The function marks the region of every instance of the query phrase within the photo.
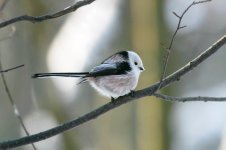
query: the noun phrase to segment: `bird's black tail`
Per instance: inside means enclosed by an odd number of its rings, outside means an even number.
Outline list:
[[[66,73],[40,73],[34,74],[33,73],[32,78],[37,78],[52,77],[52,76],[59,77],[84,77],[88,74],[90,73],[88,72],[74,73],[70,73],[64,72]]]

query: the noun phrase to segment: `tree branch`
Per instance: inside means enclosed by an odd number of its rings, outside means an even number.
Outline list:
[[[170,56],[172,49],[173,44],[176,36],[179,30],[180,30],[186,27],[186,25],[182,26],[181,25],[182,20],[184,16],[189,10],[191,7],[192,9],[192,6],[203,3],[209,2],[212,0],[204,0],[200,1],[196,1],[198,2],[193,1],[182,13],[183,14],[179,15],[175,12],[173,11],[172,13],[179,19],[175,32],[174,32],[169,45],[167,49],[166,47],[167,53],[166,51],[166,56],[163,58],[165,58],[163,64],[163,68],[162,75],[161,75],[159,88],[160,88],[162,80],[163,80],[166,74],[166,72],[168,64],[170,57]]]
[[[113,102],[110,102],[84,115],[71,121],[69,121],[63,124],[48,130],[32,135],[12,140],[1,142],[0,143],[0,149],[2,148],[3,149],[16,147],[28,144],[37,142],[51,137],[61,133],[78,126],[82,124],[98,117],[109,111],[126,103],[142,98],[142,97],[151,96],[160,88],[160,89],[165,87],[176,81],[178,81],[181,77],[195,68],[204,61],[220,49],[226,42],[226,35],[225,35],[197,57],[191,61],[183,67],[178,70],[164,79],[161,83],[161,87],[159,82],[151,86],[141,90],[136,91],[133,96],[132,98],[131,95],[128,95],[120,97]]]
[[[6,93],[11,105],[12,105],[14,112],[14,113],[23,129],[27,136],[29,136],[30,135],[26,127],[22,117],[21,116],[18,109],[12,96],[6,81],[5,77],[6,76],[2,73],[7,72],[11,70],[16,69],[25,65],[21,65],[10,69],[4,70],[0,72],[3,83],[5,90]],[[36,150],[37,150],[34,144],[32,143],[30,143],[33,149]],[[0,70],[2,70],[2,64],[0,60]]]
[[[0,23],[0,28],[2,28],[9,25],[17,22],[26,21],[34,23],[52,19],[60,17],[67,14],[75,11],[79,8],[83,6],[87,5],[95,1],[96,0],[82,0],[84,1],[79,1],[75,3],[75,4],[64,9],[55,13],[50,14],[48,15],[38,16],[34,16],[24,15],[10,19]]]
[[[24,66],[25,65],[20,65],[9,69],[3,70],[2,69],[2,63],[0,58],[0,70],[1,78],[3,82],[3,85],[5,89],[6,94],[8,98],[13,109],[15,115],[23,129],[26,135],[28,136],[30,135],[26,127],[22,117],[20,114],[16,104],[12,96],[7,83],[5,77],[4,73],[10,71],[15,70],[13,69],[17,69]],[[0,39],[0,43],[1,42],[13,36],[16,30],[17,29],[13,26],[11,26],[11,31],[7,36]],[[0,13],[3,14],[3,10],[8,2],[10,1],[8,0],[3,0],[1,5],[0,8]],[[34,144],[32,142],[31,145],[33,149],[33,150],[37,150]]]
[[[155,93],[152,95],[158,98],[161,98],[162,100],[174,102],[183,102],[198,101],[202,101],[206,102],[210,101],[217,102],[224,102],[226,101],[226,97],[208,97],[204,96],[190,97],[177,97],[165,95],[163,94]]]
[[[0,70],[0,73],[2,73],[5,72],[3,73],[8,72],[19,68],[24,67],[24,64],[20,65],[19,65],[15,67],[3,70]]]

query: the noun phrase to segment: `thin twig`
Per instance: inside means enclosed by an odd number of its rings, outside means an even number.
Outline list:
[[[2,28],[6,26],[17,22],[26,21],[34,23],[39,22],[40,22],[51,19],[57,18],[67,14],[75,11],[79,8],[85,5],[87,5],[95,1],[96,0],[82,0],[84,1],[79,1],[75,3],[75,4],[64,9],[54,13],[48,15],[38,16],[34,16],[24,15],[13,18],[0,23],[0,28]]]
[[[160,86],[160,89],[165,87],[176,81],[189,72],[195,68],[204,61],[216,52],[225,44],[226,44],[226,35],[225,35],[197,57],[184,66],[183,67],[167,77],[161,82],[161,87],[159,82],[151,86],[141,90],[135,91],[133,96],[129,95],[124,96],[120,97],[113,102],[110,102],[86,114],[71,121],[69,121],[63,124],[48,130],[33,135],[11,140],[0,142],[0,149],[3,148],[10,148],[17,147],[28,144],[37,142],[49,138],[73,128],[98,117],[115,108],[132,101],[148,96],[152,96],[159,88]]]
[[[14,113],[18,119],[21,125],[27,136],[28,136],[30,135],[27,129],[26,128],[26,127],[21,116],[15,103],[13,99],[9,89],[4,75],[2,71],[1,74],[0,72],[1,76],[5,90],[5,91],[12,106],[14,111]],[[36,148],[33,143],[31,143],[34,150],[36,150]],[[2,66],[0,61],[0,70],[2,70]],[[21,66],[17,67],[18,68],[23,66]],[[9,68],[8,72],[10,70]],[[15,69],[16,69],[16,68],[12,68]]]
[[[19,65],[15,67],[3,70],[0,71],[0,73],[2,73],[5,72],[3,73],[8,72],[19,68],[24,67],[24,64],[20,65]],[[0,61],[0,63],[1,63],[1,62]]]
[[[20,65],[9,69],[3,70],[2,67],[2,63],[0,58],[0,69],[1,79],[2,79],[5,90],[5,91],[12,106],[14,111],[14,113],[26,134],[28,136],[30,135],[27,129],[19,112],[15,102],[14,103],[14,99],[13,99],[8,86],[6,81],[4,73],[7,72],[11,71],[15,69],[17,69],[24,66],[25,65]],[[16,30],[17,29],[13,26],[11,26],[11,31],[7,36],[0,39],[0,43],[1,42],[13,36]],[[0,8],[0,12],[3,13],[3,9],[4,9],[6,5],[9,0],[4,0],[1,5]],[[36,150],[37,150],[34,144],[32,142],[31,144],[33,149]],[[1,54],[1,50],[0,52]]]
[[[16,69],[25,65],[21,65],[10,69],[8,69],[0,72],[3,83],[5,90],[5,91],[12,106],[14,111],[14,113],[19,121],[21,125],[27,136],[29,136],[30,135],[27,129],[21,116],[16,105],[14,101],[14,99],[13,99],[8,86],[6,81],[5,76],[3,72],[7,72],[11,70]],[[32,142],[31,144],[34,150],[37,150],[34,144]],[[0,70],[2,70],[2,66],[1,59],[0,60]]]
[[[152,95],[158,98],[160,98],[166,101],[177,102],[185,102],[198,101],[202,101],[206,102],[210,101],[217,102],[224,102],[226,101],[226,97],[209,97],[205,96],[189,97],[180,97],[170,96],[158,93],[155,93]]]
[[[163,80],[166,74],[168,64],[170,57],[170,55],[172,51],[172,47],[176,36],[179,30],[180,30],[186,27],[186,25],[182,26],[181,25],[182,20],[184,16],[192,6],[203,3],[209,2],[212,0],[202,0],[204,1],[200,1],[196,2],[194,1],[185,9],[181,15],[179,15],[175,12],[174,11],[172,12],[179,20],[175,31],[172,37],[169,45],[167,49],[166,54],[164,58],[165,58],[163,64],[163,70],[161,75],[159,89],[161,85],[161,83]]]

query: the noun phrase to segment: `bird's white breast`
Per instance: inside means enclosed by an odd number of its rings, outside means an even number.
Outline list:
[[[119,98],[117,97],[125,95],[129,93],[130,93],[130,91],[135,89],[137,85],[139,76],[133,72],[129,72],[128,74],[122,75],[118,75],[102,76],[94,78],[95,77],[88,78],[88,80],[92,86],[96,89],[102,94],[108,97]]]

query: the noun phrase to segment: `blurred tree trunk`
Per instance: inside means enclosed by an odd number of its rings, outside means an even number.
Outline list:
[[[165,47],[168,43],[169,42],[172,35],[172,33],[170,33],[167,27],[167,24],[164,19],[164,6],[165,0],[159,0],[157,6],[157,15],[158,19],[157,21],[158,25],[159,31],[159,45],[161,45],[160,43],[164,43],[166,45],[161,47],[160,48],[161,52],[159,56],[159,64],[161,64],[161,70],[163,67],[164,57],[166,53],[166,51]],[[169,120],[171,112],[171,106],[174,104],[167,102],[163,102],[162,105],[162,123],[163,129],[162,133],[163,137],[163,143],[164,141],[163,148],[165,150],[170,150],[171,148],[171,135],[169,125]],[[167,72],[167,77],[169,71],[173,70],[174,67],[176,62],[178,62],[178,59],[180,59],[180,57],[176,57],[172,58],[173,55],[171,53],[170,63],[169,61]],[[167,94],[168,95],[172,95],[173,93],[174,95],[173,90],[175,90],[175,86],[171,85],[170,88],[167,88],[160,91]],[[173,54],[176,56],[178,55]]]
[[[159,46],[160,41],[159,40],[158,13],[157,15],[158,10],[158,6],[161,1],[155,0],[142,0],[138,1],[136,0],[132,0],[131,4],[132,28],[132,38],[134,50],[136,50],[141,56],[143,60],[144,66],[146,70],[141,76],[140,88],[143,88],[159,80],[160,74],[160,70],[159,57],[160,53]],[[162,105],[160,101],[153,97],[148,97],[143,100],[137,103],[137,111],[136,115],[137,121],[137,136],[136,134],[137,142],[137,150],[163,150],[163,135],[162,130],[163,132],[162,121]]]

